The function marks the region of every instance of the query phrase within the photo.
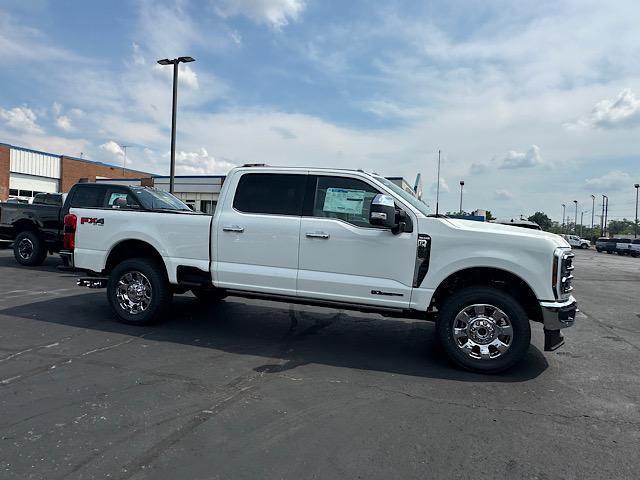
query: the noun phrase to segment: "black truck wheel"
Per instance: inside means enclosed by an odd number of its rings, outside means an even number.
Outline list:
[[[45,243],[35,231],[23,231],[18,234],[15,239],[13,244],[14,256],[17,262],[25,266],[37,266],[42,264],[46,258],[47,254],[47,251]]]
[[[114,268],[109,277],[107,292],[109,303],[120,321],[124,323],[136,325],[147,325],[159,321],[166,312],[172,300],[172,293],[168,281],[164,265],[155,260],[147,258],[137,258],[123,261]]]
[[[436,327],[439,339],[450,359],[458,366],[471,371],[482,373],[497,373],[509,369],[521,360],[528,350],[531,335],[529,322],[526,312],[515,299],[503,291],[486,287],[468,287],[456,292],[446,299],[440,311]]]

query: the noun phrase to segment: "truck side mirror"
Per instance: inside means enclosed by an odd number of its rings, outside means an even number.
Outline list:
[[[369,216],[369,221],[371,225],[378,226],[391,229],[395,231],[398,227],[397,214],[395,203],[391,196],[382,194],[377,194],[371,201]]]

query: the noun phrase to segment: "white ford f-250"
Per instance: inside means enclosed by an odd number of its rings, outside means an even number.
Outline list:
[[[72,249],[74,266],[90,273],[77,284],[97,288],[106,286],[109,303],[121,321],[134,324],[150,324],[167,311],[173,294],[191,290],[200,300],[213,301],[232,295],[380,313],[384,315],[435,320],[439,340],[454,363],[471,371],[498,372],[511,367],[525,355],[530,343],[530,321],[544,324],[545,350],[553,350],[564,343],[560,330],[573,324],[577,309],[572,290],[573,253],[565,240],[555,234],[509,226],[428,216],[426,205],[381,176],[353,170],[248,166],[232,170],[225,180],[214,217],[190,212],[185,205],[167,194],[159,195],[155,209],[141,209],[116,188],[101,207],[72,209],[65,221],[66,244]]]

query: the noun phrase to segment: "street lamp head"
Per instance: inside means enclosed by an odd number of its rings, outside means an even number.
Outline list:
[[[179,63],[180,62],[187,63],[196,61],[195,60],[195,59],[189,56],[182,56],[184,57],[180,57],[177,59]]]
[[[173,63],[173,61],[169,59],[165,58],[165,59],[158,60],[157,63],[161,65],[169,65]]]
[[[637,183],[633,186],[637,189],[640,188],[640,184]]]
[[[592,199],[595,199],[595,195],[592,194],[590,195]]]
[[[577,206],[578,201],[577,200],[573,200],[573,204],[574,202]]]
[[[464,186],[465,184],[466,183],[462,180],[459,182],[461,186]]]

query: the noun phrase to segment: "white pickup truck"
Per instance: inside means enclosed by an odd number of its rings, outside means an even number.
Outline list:
[[[390,316],[434,320],[441,344],[454,363],[469,370],[491,373],[505,370],[522,359],[530,345],[530,321],[544,324],[545,350],[553,350],[564,343],[560,330],[573,324],[577,309],[572,286],[573,255],[567,241],[554,234],[508,226],[430,216],[425,204],[381,176],[353,170],[249,166],[233,169],[225,180],[214,217],[187,212],[186,206],[162,204],[160,209],[143,211],[121,198],[102,207],[72,209],[65,221],[66,244],[72,246],[74,267],[89,272],[77,284],[95,288],[106,287],[111,308],[123,323],[148,324],[167,314],[172,295],[190,290],[200,299],[214,302],[228,295],[358,310]]]

